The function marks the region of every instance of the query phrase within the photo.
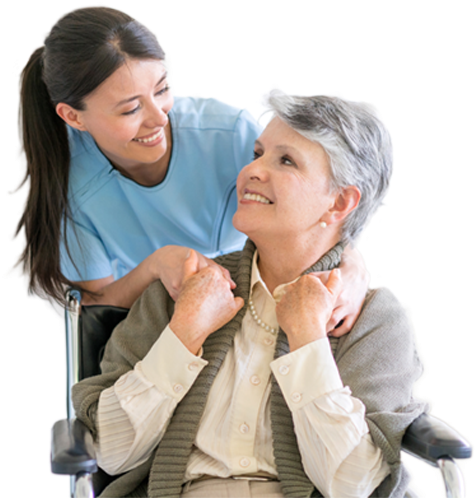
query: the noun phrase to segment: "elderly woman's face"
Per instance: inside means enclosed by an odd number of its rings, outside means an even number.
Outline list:
[[[295,131],[278,118],[274,118],[269,124],[256,142],[254,150],[255,160],[240,172],[237,181],[238,208],[233,219],[234,226],[254,240],[254,235],[302,236],[313,235],[320,229],[319,222],[328,210],[334,203],[335,197],[330,190],[330,173],[327,155],[321,146],[308,140]]]

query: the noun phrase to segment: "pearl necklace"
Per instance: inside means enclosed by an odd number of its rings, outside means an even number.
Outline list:
[[[251,315],[258,325],[262,327],[265,331],[270,333],[274,335],[276,335],[278,330],[277,329],[270,326],[261,320],[257,313],[253,302],[250,296],[249,301],[249,308]]]

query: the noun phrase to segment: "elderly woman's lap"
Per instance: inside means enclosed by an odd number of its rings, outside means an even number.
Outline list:
[[[197,481],[185,486],[183,491],[180,497],[187,498],[279,498],[283,498],[284,496],[281,490],[281,484],[277,481],[259,481],[247,480],[225,479],[217,478],[200,481]]]

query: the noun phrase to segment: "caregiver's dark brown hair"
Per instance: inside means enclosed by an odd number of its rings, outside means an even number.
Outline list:
[[[163,60],[165,55],[153,34],[142,25],[124,13],[110,8],[86,8],[73,11],[59,20],[46,38],[44,46],[34,51],[22,73],[20,115],[22,141],[27,161],[27,171],[23,184],[29,179],[29,192],[25,209],[17,228],[17,234],[24,227],[26,238],[26,246],[20,260],[25,270],[29,272],[29,291],[48,296],[60,302],[64,302],[64,286],[74,285],[61,273],[60,256],[61,238],[66,236],[65,224],[70,216],[68,201],[68,184],[70,161],[67,126],[55,111],[57,103],[65,103],[77,110],[85,109],[84,99],[129,59],[146,59]]]

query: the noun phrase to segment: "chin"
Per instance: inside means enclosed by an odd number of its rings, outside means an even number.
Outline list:
[[[239,208],[238,209],[233,216],[232,223],[234,228],[243,233],[247,236],[249,231],[253,231],[256,227],[256,225],[261,225],[254,220],[246,213],[241,212]]]
[[[240,217],[237,212],[235,214],[232,219],[232,223],[234,228],[244,234],[247,235],[247,234],[243,228],[240,219]]]

